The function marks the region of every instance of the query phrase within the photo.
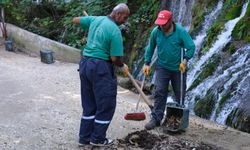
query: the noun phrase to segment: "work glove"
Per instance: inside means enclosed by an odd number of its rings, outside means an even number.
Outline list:
[[[148,65],[144,65],[143,67],[143,71],[144,75],[149,75],[150,71],[150,66]]]
[[[122,67],[119,67],[120,72],[122,72],[124,76],[128,76],[129,70],[128,66],[125,64],[124,63]]]
[[[179,71],[180,69],[181,73],[184,73],[186,70],[186,66],[187,62],[185,58],[180,64],[179,67]]]

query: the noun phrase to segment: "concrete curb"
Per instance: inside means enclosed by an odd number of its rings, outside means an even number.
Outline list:
[[[13,40],[14,44],[26,53],[38,56],[40,55],[40,50],[44,49],[48,49],[53,51],[54,53],[54,59],[59,60],[64,62],[77,63],[79,62],[81,55],[81,50],[74,48],[58,42],[49,39],[38,35],[23,29],[11,24],[7,24],[7,30],[9,37]]]

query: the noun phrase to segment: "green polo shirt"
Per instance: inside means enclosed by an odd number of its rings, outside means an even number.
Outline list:
[[[156,47],[157,47],[158,55],[158,64],[163,67],[169,70],[174,71],[178,71],[179,69],[179,65],[181,62],[181,49],[184,48],[187,50],[184,53],[184,58],[189,59],[193,57],[195,49],[195,45],[191,37],[185,29],[178,24],[175,24],[174,31],[170,33],[167,35],[164,34],[158,26],[153,29],[150,36],[150,40],[145,53],[145,62],[150,64],[152,56]]]
[[[89,31],[88,34],[87,44],[85,48],[84,49],[83,55],[85,56],[97,58],[105,60],[110,60],[110,56],[123,56],[123,48],[122,37],[121,32],[119,28],[112,19],[111,19],[106,16],[89,16],[85,17],[81,17],[80,20],[80,24],[83,29]]]

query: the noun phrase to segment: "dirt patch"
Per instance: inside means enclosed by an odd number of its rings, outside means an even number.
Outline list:
[[[191,141],[184,139],[177,138],[173,136],[169,135],[159,135],[153,134],[145,130],[141,130],[143,131],[137,131],[129,134],[123,139],[118,139],[119,143],[118,147],[122,147],[132,149],[138,148],[145,149],[152,149],[159,150],[157,149],[172,150],[180,149],[183,150],[216,150],[223,149],[214,145],[208,144],[201,142],[197,142]]]
[[[149,133],[145,130],[141,130],[143,131],[137,131],[129,134],[123,139],[118,140],[120,145],[124,147],[130,147],[128,146],[143,148],[148,149],[152,149],[155,144],[161,142],[164,138],[163,136],[159,136],[152,134]]]

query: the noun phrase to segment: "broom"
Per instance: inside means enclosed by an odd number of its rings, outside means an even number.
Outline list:
[[[149,107],[151,110],[153,107],[151,101],[149,101],[143,92],[144,91],[142,91],[145,80],[145,76],[144,75],[143,81],[141,87],[141,89],[135,81],[131,74],[129,73],[128,72],[128,76],[138,91],[139,93],[139,99],[138,99],[136,107],[136,111],[138,110],[138,107],[140,100],[141,95],[142,97],[145,102]],[[136,113],[127,113],[124,117],[125,120],[128,120],[141,121],[146,119],[146,116],[144,112],[134,112]]]

